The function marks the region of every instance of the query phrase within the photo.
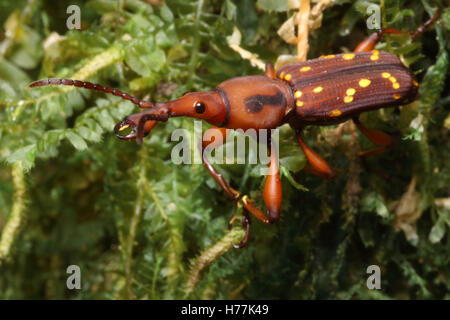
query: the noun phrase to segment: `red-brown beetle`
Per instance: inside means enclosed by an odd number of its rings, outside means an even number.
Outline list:
[[[115,132],[120,139],[126,140],[135,139],[140,145],[144,136],[149,133],[158,121],[167,121],[170,117],[186,116],[204,120],[215,126],[225,138],[227,129],[273,129],[287,123],[292,127],[310,165],[309,172],[325,178],[332,178],[334,173],[330,166],[304,143],[300,133],[306,125],[328,125],[340,123],[352,119],[363,134],[375,144],[382,147],[381,151],[386,150],[392,143],[391,137],[385,133],[367,128],[359,122],[359,114],[366,111],[406,104],[416,99],[418,95],[418,84],[410,72],[395,55],[373,49],[383,33],[401,33],[395,29],[384,29],[373,34],[358,45],[354,52],[325,56],[315,59],[288,65],[275,72],[273,65],[268,62],[264,76],[247,76],[234,78],[221,83],[212,92],[202,92],[188,93],[173,101],[153,103],[141,100],[119,90],[88,82],[66,79],[46,79],[32,83],[30,87],[50,85],[71,85],[111,93],[149,110],[129,116],[115,126]],[[220,173],[211,165],[206,157],[202,157],[204,166],[231,199],[242,204],[244,209],[243,224],[246,229],[245,239],[237,246],[243,247],[248,240],[249,230],[249,212],[262,222],[268,224],[273,222],[279,218],[281,208],[282,192],[279,168],[275,149],[271,143],[269,171],[263,193],[263,197],[267,210],[267,215],[254,205],[252,200],[230,187]],[[434,17],[420,26],[418,30],[410,34],[414,37],[423,32],[425,28],[439,16],[437,12]],[[120,133],[131,126],[132,131],[125,136]]]

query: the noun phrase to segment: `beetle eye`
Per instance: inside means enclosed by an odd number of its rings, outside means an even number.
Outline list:
[[[201,114],[205,112],[206,108],[205,104],[201,102],[196,102],[195,105],[195,109],[196,113]]]

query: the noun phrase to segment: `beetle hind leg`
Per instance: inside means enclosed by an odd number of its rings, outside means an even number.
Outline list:
[[[354,117],[353,121],[359,130],[371,141],[381,148],[376,148],[371,150],[360,152],[360,156],[367,158],[376,155],[381,154],[391,149],[394,143],[394,139],[389,135],[381,131],[376,130],[367,128],[360,122],[358,117]]]
[[[430,25],[438,18],[440,14],[440,10],[437,10],[433,17],[432,17],[423,23],[415,30],[410,32],[406,32],[402,31],[392,28],[388,28],[382,29],[373,33],[357,45],[353,52],[367,52],[373,50],[377,43],[381,40],[381,36],[385,34],[409,34],[413,40],[417,37],[424,33],[428,27]]]
[[[301,135],[301,130],[296,130],[296,136],[299,143],[309,163],[309,166],[305,167],[305,171],[325,179],[331,179],[336,175],[332,169],[324,159],[306,145]]]
[[[355,124],[362,133],[370,140],[376,145],[385,147],[393,144],[393,140],[391,136],[381,131],[370,129],[366,127],[362,124],[361,123],[358,117],[354,117],[353,120]]]

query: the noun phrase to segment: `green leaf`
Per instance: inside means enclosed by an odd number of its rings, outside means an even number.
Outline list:
[[[253,0],[241,0],[236,3],[238,9],[236,17],[239,28],[243,37],[242,42],[245,43],[249,43],[253,41],[256,36],[258,29],[258,14],[256,11],[255,4]]]
[[[102,141],[101,140],[101,135],[100,135],[95,131],[83,126],[76,129],[76,131],[80,136],[89,141],[96,142]]]
[[[83,138],[82,138],[78,135],[72,131],[69,131],[65,133],[65,136],[77,150],[83,150],[87,148],[87,145]]]
[[[263,10],[270,11],[282,12],[287,11],[288,7],[287,6],[288,1],[286,0],[258,0],[257,3],[259,7]]]
[[[446,224],[444,220],[445,219],[439,218],[435,224],[432,228],[429,235],[429,239],[431,243],[436,243],[440,242],[443,237],[444,237],[446,229]]]
[[[280,170],[282,175],[288,179],[288,180],[291,184],[293,186],[297,189],[303,191],[308,191],[310,190],[296,181],[294,179],[289,171],[286,167],[282,166],[280,166]]]
[[[383,218],[388,218],[389,216],[389,211],[385,204],[383,197],[379,194],[375,192],[370,192],[363,197],[361,201],[361,205],[363,210],[369,212],[375,211],[377,214]]]
[[[32,144],[27,146],[26,146],[16,150],[16,151],[7,158],[7,162],[10,163],[14,163],[19,162],[24,170],[28,170],[32,168],[34,164],[36,148],[36,144]]]
[[[236,5],[230,0],[226,0],[224,3],[224,8],[226,17],[230,20],[234,20],[236,17]]]
[[[144,57],[145,53],[140,52],[139,48],[136,45],[128,50],[126,55],[125,60],[127,64],[133,71],[142,76],[146,77],[150,75],[151,71],[150,67],[149,67],[148,63]]]
[[[153,70],[158,71],[162,69],[166,62],[166,58],[165,53],[164,51],[160,49],[155,49],[148,57],[148,61],[147,59],[150,68]]]
[[[31,81],[28,75],[19,68],[13,64],[9,62],[2,57],[0,57],[0,78],[7,81],[12,86],[17,90],[25,88]]]
[[[40,104],[40,108],[39,108],[41,115],[41,116],[44,121],[49,121],[47,120],[53,119],[57,116],[60,110],[60,106],[58,97],[53,97],[49,99]]]
[[[95,114],[95,118],[97,119],[99,123],[104,129],[108,131],[113,130],[114,126],[115,126],[115,122],[111,115],[109,114],[107,110],[103,110],[99,113]]]
[[[172,12],[168,6],[167,5],[163,5],[165,6],[161,7],[160,12],[162,19],[169,23],[173,21],[174,17]]]
[[[289,156],[280,158],[280,164],[283,166],[288,170],[296,173],[302,170],[306,164],[306,158],[303,154],[299,154],[301,155]]]

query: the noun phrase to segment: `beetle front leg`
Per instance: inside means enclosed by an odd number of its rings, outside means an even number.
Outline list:
[[[225,141],[228,133],[226,128],[214,127],[208,130],[216,130],[214,137],[221,137],[222,139],[215,140],[211,141],[206,141],[205,135],[202,140],[201,149],[202,162],[204,166],[217,183],[225,192],[231,200],[236,201],[236,210],[229,221],[228,229],[230,229],[237,216],[237,210],[239,206],[239,202],[240,192],[239,192],[231,187],[221,174],[217,171],[204,154],[205,147],[217,147],[223,144]],[[238,244],[233,244],[233,247],[238,248],[245,247],[247,243],[249,238],[250,226],[250,218],[246,209],[244,207],[243,210],[242,225],[245,230],[245,234],[243,240]]]
[[[281,207],[282,192],[280,175],[278,163],[278,155],[273,141],[270,145],[270,159],[269,170],[264,189],[263,198],[267,208],[267,216],[258,208],[254,205],[254,201],[249,199],[247,195],[241,196],[240,192],[232,188],[219,172],[215,169],[206,157],[203,151],[202,154],[202,160],[205,167],[222,189],[226,192],[230,199],[230,200],[241,201],[244,208],[253,215],[260,221],[266,224],[270,224],[279,218]],[[202,143],[202,151],[207,147],[208,146],[218,146],[223,143],[225,139],[217,141],[207,142]],[[215,127],[209,130],[218,130],[222,136],[226,138],[226,129]],[[235,220],[235,215],[232,216],[231,222]]]
[[[208,130],[216,130],[214,137],[221,135],[222,139],[207,142],[209,141],[202,140],[201,152],[202,156],[202,162],[207,170],[217,183],[226,193],[231,200],[238,200],[240,193],[236,190],[231,187],[224,178],[212,165],[204,154],[205,147],[218,147],[224,143],[227,135],[227,129],[223,128],[214,127]]]
[[[281,209],[282,191],[281,179],[278,162],[278,154],[274,142],[270,142],[270,161],[268,174],[263,193],[263,197],[267,210],[267,215],[262,212],[259,208],[254,205],[254,201],[249,199],[247,195],[242,195],[237,190],[233,189],[223,177],[213,166],[204,154],[205,147],[216,147],[222,144],[226,138],[227,132],[225,128],[214,127],[209,130],[218,130],[219,134],[213,136],[222,136],[222,139],[211,141],[203,141],[201,147],[203,164],[207,170],[219,185],[226,193],[230,199],[236,201],[237,209],[241,203],[243,207],[242,225],[245,229],[245,235],[243,240],[238,245],[232,244],[236,248],[242,248],[247,244],[250,230],[250,218],[248,214],[250,213],[260,221],[266,224],[270,224],[279,219]],[[236,213],[234,213],[229,222],[229,229],[236,218]]]
[[[310,167],[304,168],[307,172],[318,176],[322,178],[328,179],[332,179],[335,175],[334,171],[331,168],[326,161],[315,152],[311,149],[305,144],[301,135],[301,130],[296,130],[296,136],[299,143],[305,155],[309,162]]]

